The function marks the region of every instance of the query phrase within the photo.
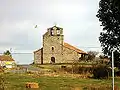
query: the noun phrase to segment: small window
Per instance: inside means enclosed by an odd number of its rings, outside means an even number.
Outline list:
[[[54,51],[54,47],[52,47],[52,51]]]
[[[53,30],[50,30],[52,31],[50,32],[52,37],[54,34]]]

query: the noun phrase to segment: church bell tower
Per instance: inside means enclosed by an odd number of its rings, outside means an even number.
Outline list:
[[[61,60],[63,49],[63,43],[64,41],[63,28],[57,27],[58,26],[54,26],[52,27],[47,29],[47,31],[43,36],[43,62],[46,63],[61,63],[60,60],[61,62],[60,58]]]

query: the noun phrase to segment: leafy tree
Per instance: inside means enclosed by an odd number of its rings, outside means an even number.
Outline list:
[[[115,54],[115,66],[119,67],[120,63],[119,64],[120,58],[120,1],[118,0],[101,0],[99,3],[99,8],[98,12],[96,16],[98,17],[100,22],[101,22],[101,26],[103,26],[103,30],[100,34],[99,40],[101,44],[103,52],[104,52],[104,54],[111,57],[111,54],[112,50],[117,49],[114,54]]]
[[[11,52],[8,50],[4,52],[3,55],[8,55],[12,57]]]
[[[102,59],[108,58],[108,56],[102,55],[100,55],[99,58]]]
[[[98,53],[99,52],[93,51],[88,51],[88,58],[86,59],[90,60],[94,60],[96,56]]]
[[[120,1],[118,0],[114,0],[114,5],[117,5],[120,11]]]

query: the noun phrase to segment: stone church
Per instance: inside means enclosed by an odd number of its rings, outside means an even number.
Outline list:
[[[37,64],[55,63],[72,63],[74,61],[79,61],[81,57],[84,57],[87,53],[69,44],[65,42],[64,41],[63,28],[57,27],[58,26],[54,26],[52,27],[47,29],[47,31],[43,36],[43,47],[35,51],[34,52],[34,63]]]

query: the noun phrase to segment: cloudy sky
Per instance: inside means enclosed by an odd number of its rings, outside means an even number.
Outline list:
[[[64,28],[64,38],[65,42],[67,42],[84,50],[100,50],[100,44],[98,39],[100,32],[102,29],[100,26],[100,22],[99,22],[97,17],[96,16],[99,6],[99,1],[101,0],[0,0],[0,52],[2,52],[8,49],[12,48],[12,52],[28,52],[33,53],[31,52],[42,47],[42,36],[46,31],[46,29],[52,26],[53,26],[56,22],[57,26]],[[18,62],[24,63],[25,62],[29,62],[33,59],[28,58],[30,59],[22,60],[18,59],[18,55],[15,56],[18,60]],[[38,28],[34,28],[36,24],[37,26],[38,24]]]

